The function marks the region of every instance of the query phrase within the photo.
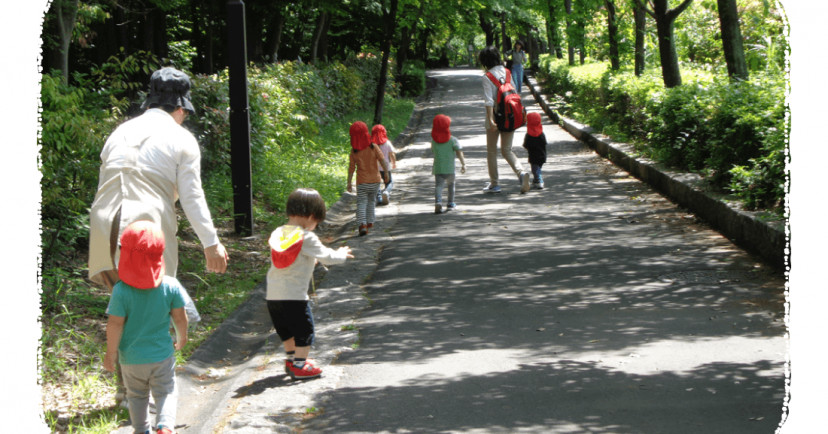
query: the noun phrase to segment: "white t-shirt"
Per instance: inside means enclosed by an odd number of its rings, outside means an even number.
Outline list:
[[[484,106],[489,107],[493,107],[495,104],[495,99],[497,96],[497,87],[490,79],[487,74],[484,74],[482,78],[483,82],[484,100]],[[500,64],[488,70],[495,76],[496,80],[505,80],[506,76],[506,68]],[[512,81],[513,86],[516,86],[514,82],[514,75]]]

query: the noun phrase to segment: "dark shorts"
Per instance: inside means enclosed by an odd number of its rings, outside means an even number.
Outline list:
[[[313,344],[314,336],[314,323],[309,301],[299,300],[267,300],[267,307],[274,327],[281,340],[284,341],[294,338],[296,347],[305,347]]]

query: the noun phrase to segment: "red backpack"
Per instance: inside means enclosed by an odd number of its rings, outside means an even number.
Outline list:
[[[521,98],[512,85],[511,73],[507,68],[505,81],[498,81],[490,71],[486,73],[490,80],[494,83],[498,90],[496,99],[495,122],[499,130],[510,132],[524,125],[526,121],[526,111],[522,104]]]

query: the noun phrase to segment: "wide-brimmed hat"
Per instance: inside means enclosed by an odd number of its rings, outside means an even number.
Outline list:
[[[160,225],[150,221],[142,220],[130,224],[124,231],[120,240],[120,255],[118,267],[119,278],[126,284],[139,289],[152,289],[159,286],[163,278],[165,270],[163,255],[165,247],[164,235]]]
[[[371,136],[365,123],[361,121],[356,121],[351,125],[349,130],[351,145],[355,151],[360,151],[369,147],[371,143]]]
[[[191,101],[190,90],[191,85],[189,77],[183,72],[171,67],[166,67],[153,72],[150,80],[149,93],[141,108],[145,109],[154,105],[178,107],[179,106],[194,114],[195,110]]]
[[[540,113],[536,112],[531,112],[527,114],[527,132],[529,136],[536,137],[540,136],[543,132]]]
[[[433,125],[431,135],[433,140],[438,143],[443,143],[448,142],[451,136],[450,130],[451,118],[443,114],[439,114],[434,117],[433,121]]]
[[[381,145],[388,141],[386,128],[382,124],[377,124],[372,127],[371,136],[371,142],[378,145]]]

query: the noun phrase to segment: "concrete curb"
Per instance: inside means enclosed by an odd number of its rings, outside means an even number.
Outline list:
[[[600,155],[637,178],[649,184],[674,202],[694,213],[736,244],[758,255],[770,265],[781,270],[785,269],[789,253],[785,221],[772,221],[760,212],[751,212],[739,209],[739,204],[724,197],[704,190],[702,178],[698,174],[671,171],[655,162],[636,156],[632,145],[614,141],[596,132],[590,127],[559,115],[550,105],[537,82],[534,76],[527,76],[528,87],[537,102],[552,121],[562,126],[569,134],[588,145]]]

